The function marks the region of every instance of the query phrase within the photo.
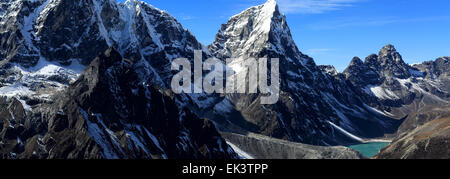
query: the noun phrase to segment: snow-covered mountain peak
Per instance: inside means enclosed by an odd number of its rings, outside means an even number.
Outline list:
[[[268,0],[265,4],[261,5],[260,4],[261,12],[269,14],[273,14],[272,15],[276,12],[279,11],[278,6],[276,0]]]
[[[286,17],[279,10],[277,3],[273,0],[269,0],[264,4],[252,7],[230,18],[227,24],[224,24],[217,35],[214,43],[210,45],[210,49],[216,57],[220,58],[227,57],[254,57],[265,56],[270,54],[274,57],[279,56],[286,56],[287,61],[303,61],[303,56],[295,44],[286,21]]]
[[[266,0],[268,1],[264,4],[268,5],[266,4],[274,6],[277,5],[277,1],[275,0]]]
[[[276,1],[274,0],[268,0],[267,2],[261,5],[251,7],[243,11],[242,12],[231,17],[230,20],[235,18],[239,18],[239,17],[244,15],[251,11],[254,12],[256,12],[268,14],[272,14],[276,11],[278,11],[278,6]]]
[[[128,0],[124,3],[129,9],[134,8],[138,10],[139,9],[143,6],[147,7],[153,10],[157,11],[162,14],[170,16],[166,11],[162,10],[161,10],[157,8],[152,5],[140,0]]]

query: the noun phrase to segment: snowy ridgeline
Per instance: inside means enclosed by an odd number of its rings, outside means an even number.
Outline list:
[[[422,76],[422,77],[420,77],[414,76],[407,79],[405,79],[393,78],[401,85],[401,89],[412,93],[417,93],[431,96],[437,99],[437,100],[447,102],[446,100],[442,99],[435,95],[430,93],[427,89],[423,87],[423,86],[427,84],[432,86],[438,90],[446,92],[446,90],[444,89],[440,89],[442,84],[439,84],[439,81],[433,81],[423,78],[423,72],[417,72],[416,70],[415,74],[417,75],[421,74]],[[402,96],[399,96],[399,94],[387,87],[382,86],[368,85],[363,90],[364,92],[368,94],[376,97],[381,100],[400,100]]]
[[[227,144],[238,154],[241,159],[256,159],[253,157],[249,154],[238,147],[232,143],[227,141]]]

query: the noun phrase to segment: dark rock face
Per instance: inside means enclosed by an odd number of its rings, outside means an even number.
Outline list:
[[[412,75],[411,74],[409,70],[412,68],[406,64],[403,60],[401,56],[397,51],[393,45],[388,44],[384,47],[383,47],[379,53],[378,58],[378,64],[374,66],[370,65],[368,66],[382,74],[382,76],[389,77],[394,77],[402,79],[408,78]]]
[[[332,76],[334,77],[339,75],[339,73],[335,68],[334,66],[328,65],[319,65],[318,68],[322,71],[326,73],[327,75]]]
[[[39,49],[41,55],[50,61],[56,61],[62,64],[70,64],[72,59],[85,59],[82,63],[86,65],[90,63],[87,59],[94,59],[98,52],[105,51],[108,47],[107,37],[103,37],[102,31],[105,26],[102,22],[102,18],[98,16],[99,10],[97,4],[106,9],[111,8],[112,4],[107,1],[96,1],[92,0],[84,1],[78,1],[62,0],[54,3],[55,7],[45,7],[48,12],[41,15],[37,18],[36,25],[41,28],[36,29],[35,33],[37,38],[36,45]],[[114,17],[115,13],[110,15]]]
[[[434,61],[430,61],[420,64],[412,65],[415,67],[421,70],[426,72],[426,75],[424,75],[428,78],[434,79],[439,78],[443,78],[443,79],[449,76],[448,68],[450,67],[450,57],[443,57],[439,58]]]
[[[436,119],[427,123],[424,125],[397,139],[390,145],[382,150],[375,158],[382,159],[450,159],[450,119],[448,113],[447,116],[442,118]]]
[[[425,63],[413,65],[413,67],[418,69],[425,74],[425,79],[432,81],[433,83],[428,85],[427,88],[430,92],[431,93],[436,95],[444,99],[450,99],[450,73],[448,69],[450,69],[450,57],[442,57],[433,61],[423,62]],[[437,88],[433,86],[438,86],[438,88]]]
[[[1,147],[0,151],[4,156],[22,158],[62,158],[77,159],[100,158],[136,158],[221,159],[233,158],[237,157],[233,150],[227,145],[211,122],[199,118],[189,110],[178,105],[170,91],[160,89],[141,83],[131,61],[123,59],[120,54],[113,49],[109,49],[94,60],[75,83],[71,84],[69,88],[58,96],[55,104],[48,105],[41,107],[41,116],[46,123],[47,128],[27,136],[5,127],[2,133],[2,141],[4,146],[14,145],[13,139],[20,138],[22,142],[16,142],[15,147],[19,145],[21,150],[11,150],[11,147]],[[27,121],[34,121],[31,116]],[[25,127],[25,131],[33,130]]]
[[[5,150],[13,152],[23,152],[24,148],[24,145],[20,137],[20,136],[27,135],[25,128],[26,128],[25,123],[25,119],[27,115],[26,111],[23,107],[21,102],[14,98],[0,97],[0,128],[1,126],[0,133],[0,150]],[[7,154],[0,152],[0,158],[6,158]]]
[[[30,27],[27,23],[28,17],[33,14],[33,10],[39,7],[42,3],[42,1],[26,1],[9,0],[0,2],[1,15],[0,16],[0,59],[3,61],[9,61],[23,63],[23,64],[31,66],[36,64],[40,57],[38,52],[36,48],[30,44],[31,41],[27,35],[27,31]],[[2,62],[1,64],[6,62]]]
[[[345,73],[347,79],[352,82],[353,85],[362,85],[360,86],[374,85],[380,83],[380,78],[378,73],[370,67],[368,65],[364,64],[360,58],[356,57],[354,57],[351,62],[349,66],[344,72],[344,75]],[[375,56],[371,57],[367,57],[366,62],[367,62],[371,61]],[[374,63],[373,65],[370,66],[374,66]]]

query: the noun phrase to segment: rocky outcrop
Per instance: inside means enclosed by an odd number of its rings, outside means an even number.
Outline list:
[[[377,84],[380,82],[380,78],[378,73],[367,65],[358,57],[354,57],[351,62],[348,68],[343,72],[346,76],[347,79],[354,85],[362,86],[373,85]],[[366,62],[371,60],[368,59],[371,59],[375,56],[371,57],[368,57],[366,61]]]
[[[382,77],[390,78],[394,77],[402,79],[408,78],[413,75],[412,74],[411,67],[404,62],[401,56],[397,51],[393,45],[389,44],[384,47],[380,51],[378,56],[377,63],[371,63],[370,59],[369,61],[369,67],[380,73]]]
[[[373,158],[380,159],[450,159],[450,114],[447,113],[447,115],[429,122],[402,136],[395,140],[392,144],[385,148],[381,150],[382,151]],[[448,112],[449,108],[446,108],[447,112]]]
[[[433,62],[428,62],[412,66],[405,63],[400,54],[396,50],[394,46],[389,44],[382,48],[378,55],[373,54],[367,57],[364,63],[355,57],[344,73],[349,81],[361,91],[369,95],[372,99],[368,101],[372,106],[376,106],[381,109],[390,112],[396,108],[413,103],[415,101],[425,98],[430,98],[434,103],[443,104],[448,103],[448,97],[449,93],[447,89],[448,79],[448,75],[445,68],[448,65],[445,58],[440,58],[435,62],[440,64],[438,68]],[[394,111],[394,115],[398,117],[401,116]]]
[[[432,61],[428,61],[420,64],[416,64],[412,66],[418,69],[422,72],[423,72],[425,77],[429,82],[427,88],[430,92],[431,93],[436,95],[448,101],[450,97],[450,73],[448,69],[450,69],[450,57],[442,57]],[[438,86],[438,88],[434,87],[434,89],[433,86]]]
[[[315,146],[304,144],[291,142],[283,140],[276,139],[265,136],[254,134],[241,135],[237,134],[227,133],[222,133],[222,135],[229,143],[233,144],[248,155],[256,159],[364,159],[365,157],[360,153],[352,149],[345,147],[340,146],[334,147],[329,147]]]

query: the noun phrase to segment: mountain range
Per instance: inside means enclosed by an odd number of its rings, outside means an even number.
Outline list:
[[[331,66],[318,66],[312,58],[301,52],[293,40],[285,16],[281,13],[275,0],[269,0],[263,5],[252,7],[232,17],[220,29],[213,43],[207,46],[202,44],[171,15],[144,2],[134,0],[118,3],[114,0],[2,0],[0,4],[0,97],[0,158],[184,158],[207,159],[246,158],[242,151],[249,140],[256,145],[281,146],[277,151],[304,151],[290,156],[313,158],[364,158],[352,149],[329,147],[362,143],[375,139],[394,139],[394,143],[415,134],[414,130],[438,119],[448,119],[450,90],[449,57],[442,57],[435,60],[413,65],[406,64],[393,45],[385,45],[378,54],[369,55],[364,62],[356,56],[344,72],[338,72]],[[171,70],[171,62],[177,58],[186,58],[193,62],[195,50],[201,50],[204,59],[214,57],[223,60],[230,58],[244,59],[249,57],[262,58],[280,58],[281,91],[279,101],[273,105],[263,105],[258,101],[264,94],[174,94],[170,89],[170,81],[175,72]],[[427,136],[426,141],[436,137],[443,141],[442,146],[449,153],[447,124],[439,123],[443,132]],[[252,156],[277,157],[269,152],[250,148]],[[324,155],[333,150],[341,151],[340,157],[336,154]],[[424,145],[412,143],[413,148],[419,148]],[[386,154],[377,156],[399,156]]]

